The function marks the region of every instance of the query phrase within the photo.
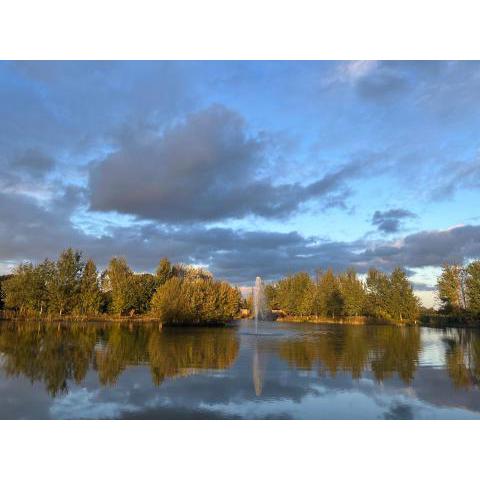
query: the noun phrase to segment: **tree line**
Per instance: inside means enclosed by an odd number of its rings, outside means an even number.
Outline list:
[[[305,271],[286,277],[275,283],[266,286],[265,291],[270,307],[275,310],[281,310],[288,315],[300,316],[330,317],[334,319],[340,317],[365,316],[383,321],[404,323],[415,322],[419,314],[420,305],[404,270],[397,268],[389,275],[374,269],[369,270],[365,282],[361,281],[353,269],[336,275],[331,268],[326,271],[318,271],[314,279]]]
[[[458,317],[467,317],[477,319],[480,317],[480,260],[475,260],[465,266],[461,266],[457,264],[444,264],[442,271],[437,283],[438,295],[441,305],[441,311],[446,314]]]
[[[21,264],[14,269],[13,273],[1,282],[1,295],[3,307],[12,311],[20,316],[36,316],[61,317],[68,315],[90,317],[105,313],[119,315],[151,315],[167,323],[205,323],[222,321],[234,317],[240,308],[241,298],[239,290],[224,282],[215,280],[209,272],[203,269],[179,264],[173,264],[166,258],[161,258],[155,273],[134,273],[124,257],[113,257],[104,271],[100,273],[92,259],[84,260],[81,252],[70,248],[63,251],[56,261],[47,259],[38,264],[28,263]]]

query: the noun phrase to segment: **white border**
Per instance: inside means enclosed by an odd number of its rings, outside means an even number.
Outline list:
[[[478,59],[480,52],[478,37],[479,2],[468,0],[404,0],[395,2],[390,0],[182,0],[84,0],[76,2],[65,0],[3,0],[0,5],[0,58],[7,59],[253,59]]]

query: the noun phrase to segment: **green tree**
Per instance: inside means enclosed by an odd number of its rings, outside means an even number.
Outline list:
[[[0,275],[0,309],[4,309],[5,307],[5,291],[2,285],[2,284],[8,280],[13,276],[11,275]]]
[[[175,275],[175,268],[165,256],[160,261],[157,267],[156,272],[156,277],[158,285],[163,285],[164,283]]]
[[[332,269],[328,269],[324,274],[319,275],[318,286],[320,293],[320,299],[321,311],[323,315],[334,317],[341,315],[344,301],[341,292],[338,280],[335,276]]]
[[[368,272],[366,282],[367,291],[366,304],[366,311],[369,316],[376,318],[388,320],[389,318],[388,313],[387,302],[389,286],[389,279],[384,273],[372,268]]]
[[[398,267],[395,268],[390,277],[388,293],[387,294],[387,310],[389,315],[393,320],[402,322],[407,321],[415,321],[418,316],[419,310],[419,301],[413,292],[413,288],[407,278],[405,271]]]
[[[78,312],[82,315],[97,315],[99,312],[101,307],[102,297],[99,282],[98,272],[95,264],[91,258],[86,263],[81,276],[80,283],[78,305],[77,303]]]
[[[442,305],[443,310],[448,313],[458,312],[460,310],[464,307],[463,293],[464,289],[462,283],[463,276],[462,273],[462,268],[458,265],[454,265],[444,264],[441,274],[437,281],[438,295]]]
[[[355,316],[362,315],[364,312],[366,300],[366,292],[363,284],[357,277],[356,272],[352,269],[351,269],[339,276],[340,291],[343,299],[343,313],[348,316]]]
[[[112,300],[111,307],[113,313],[121,315],[128,313],[135,308],[135,293],[132,289],[133,277],[134,276],[132,271],[129,267],[124,257],[113,257],[110,261],[107,269],[106,276],[108,280],[106,283],[106,288],[111,291]]]
[[[55,265],[55,269],[52,276],[51,280],[48,284],[49,296],[49,307],[51,311],[57,313],[61,316],[72,312],[77,306],[79,297],[81,273],[83,269],[84,265],[81,259],[81,253],[70,248],[63,251],[60,255]]]
[[[476,260],[469,264],[466,270],[467,274],[466,281],[466,289],[468,310],[475,316],[480,316],[480,261]]]
[[[213,322],[220,322],[232,318],[238,313],[241,299],[240,292],[225,282],[219,282],[209,278],[172,277],[162,285],[158,287],[151,301],[151,312],[165,323],[178,324],[199,324]]]
[[[145,313],[150,309],[150,303],[158,284],[158,280],[154,275],[147,273],[141,274],[134,274],[131,279],[132,297],[132,307],[135,311],[135,312],[140,314]]]
[[[49,293],[48,289],[53,277],[54,263],[46,259],[44,262],[36,266],[31,263],[24,263],[15,268],[13,274],[8,280],[4,282],[4,287],[5,306],[16,311],[21,315],[26,314],[43,314],[47,309],[49,301]]]
[[[304,300],[304,296],[312,285],[312,281],[307,272],[301,272],[287,277],[281,280],[277,284],[277,292],[276,299],[280,308],[289,314],[296,315],[301,315],[303,311],[302,305]]]

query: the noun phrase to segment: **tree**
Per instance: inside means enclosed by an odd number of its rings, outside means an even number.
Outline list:
[[[280,308],[289,314],[299,315],[303,312],[302,305],[305,295],[312,283],[310,276],[305,272],[301,272],[287,277],[281,280],[277,284],[277,292],[276,299]]]
[[[328,269],[325,273],[320,276],[318,286],[320,293],[320,299],[321,311],[323,315],[334,317],[341,315],[343,308],[343,304],[344,302],[337,279],[334,274],[332,269]]]
[[[81,253],[70,248],[63,251],[60,255],[56,263],[52,278],[48,285],[50,309],[60,315],[67,314],[73,311],[77,306],[79,294],[81,273],[83,269],[84,265],[81,259]]]
[[[156,270],[156,277],[158,285],[163,285],[164,283],[175,275],[175,269],[167,258],[163,257],[160,261],[158,266]]]
[[[80,283],[78,305],[77,303],[78,312],[82,315],[97,315],[101,309],[102,296],[99,284],[98,272],[95,263],[90,258],[86,263],[81,276]]]
[[[49,301],[49,294],[48,289],[53,277],[54,263],[46,259],[44,262],[36,266],[30,263],[24,263],[15,268],[11,277],[3,285],[5,301],[5,306],[16,311],[21,315],[26,314],[43,314],[47,309]]]
[[[466,279],[466,292],[468,304],[468,309],[473,315],[478,316],[480,315],[480,261],[478,260],[470,263],[466,269],[467,276]]]
[[[11,278],[12,278],[13,275],[0,275],[0,310],[4,309],[5,305],[5,292],[3,286],[2,288],[2,284]]]
[[[398,267],[395,268],[390,277],[389,286],[387,297],[387,310],[389,315],[393,320],[402,322],[407,321],[415,321],[419,312],[419,301],[413,292],[413,288],[407,278],[405,271]]]
[[[389,285],[389,278],[383,273],[373,268],[368,271],[366,282],[367,290],[366,307],[366,311],[369,316],[381,319],[388,319],[387,305],[387,301]]]
[[[132,283],[133,273],[129,267],[124,257],[113,257],[110,261],[107,270],[108,283],[112,296],[112,312],[121,315],[128,313],[134,306],[134,294],[131,287]]]
[[[150,309],[150,303],[158,284],[158,280],[154,275],[147,273],[141,274],[134,274],[131,280],[132,296],[132,307],[135,311],[135,312],[140,314],[145,313]]]
[[[343,313],[348,316],[357,316],[362,314],[365,308],[366,296],[364,285],[357,277],[356,272],[352,269],[351,269],[339,276],[340,291],[343,299]]]
[[[465,305],[463,294],[464,289],[462,284],[463,276],[461,267],[457,265],[444,264],[441,275],[437,281],[438,295],[442,305],[443,310],[448,313],[457,312],[466,306]]]
[[[240,292],[225,282],[219,282],[209,278],[172,277],[162,285],[158,287],[151,301],[151,312],[165,323],[178,324],[199,324],[215,322],[221,322],[234,317],[238,313],[241,299]]]

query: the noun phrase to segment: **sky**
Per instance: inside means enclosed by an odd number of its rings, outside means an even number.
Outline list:
[[[427,307],[433,303],[436,278],[443,262],[466,262],[480,256],[480,62],[293,61],[289,62],[139,62],[0,62],[0,273],[9,272],[18,262],[55,258],[64,247],[78,248],[104,268],[112,255],[124,255],[134,271],[152,271],[164,255],[174,261],[205,266],[217,276],[240,286],[252,285],[257,274],[269,282],[292,272],[331,268],[338,272],[352,266],[363,275],[371,266],[389,272],[398,265],[406,269],[417,293]]]

